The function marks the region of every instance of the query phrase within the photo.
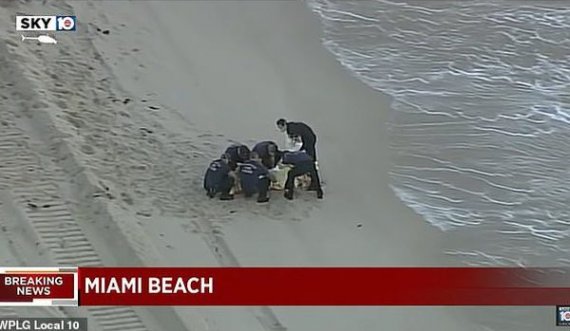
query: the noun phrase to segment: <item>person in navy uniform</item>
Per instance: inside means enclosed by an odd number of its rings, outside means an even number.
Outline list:
[[[233,196],[230,192],[235,182],[234,178],[231,174],[231,170],[229,166],[229,156],[225,154],[218,159],[211,162],[205,174],[203,186],[207,192],[207,196],[211,198],[215,197],[217,193],[221,193],[220,200],[232,200]]]
[[[311,183],[308,190],[315,191],[317,192],[317,199],[323,199],[323,192],[321,187],[319,175],[314,162],[310,155],[304,151],[289,152],[285,151],[282,155],[281,163],[292,166],[287,175],[287,179],[285,185],[284,197],[287,199],[292,200],[294,191],[295,182],[295,178],[309,173],[311,179]]]
[[[238,164],[250,159],[250,151],[248,147],[242,144],[233,144],[226,149],[225,154],[229,155],[229,160],[228,164],[231,170],[234,171],[238,168]]]
[[[279,152],[278,146],[275,142],[271,141],[263,141],[258,143],[252,148],[252,152],[256,152],[261,160],[262,164],[268,169],[273,169],[276,165],[278,160],[276,158]]]
[[[270,185],[269,173],[267,169],[263,164],[257,153],[253,152],[251,154],[251,159],[244,162],[239,166],[239,176],[241,183],[241,187],[242,191],[246,197],[251,197],[256,193],[258,194],[257,203],[265,203],[269,201],[268,193]]]
[[[317,138],[314,132],[311,127],[306,124],[302,122],[288,122],[282,118],[276,121],[276,123],[279,130],[283,132],[286,132],[291,139],[300,138],[302,143],[300,150],[305,151],[313,160],[315,162],[317,161],[316,150],[316,142]]]

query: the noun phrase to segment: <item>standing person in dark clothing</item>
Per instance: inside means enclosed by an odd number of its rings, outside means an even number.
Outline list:
[[[265,203],[269,201],[268,193],[270,185],[269,173],[266,167],[262,163],[257,153],[253,152],[251,154],[252,158],[241,164],[239,168],[239,175],[241,183],[241,187],[246,197],[251,197],[253,194],[258,193],[257,203]]]
[[[229,200],[233,199],[233,195],[229,194],[234,184],[234,179],[231,175],[231,170],[229,166],[229,158],[224,154],[221,158],[213,161],[209,166],[205,174],[203,186],[207,193],[208,197],[214,198],[217,193],[221,193],[220,200]]]
[[[279,151],[276,143],[272,141],[264,141],[257,144],[253,147],[252,152],[257,153],[262,163],[266,168],[271,169],[275,167],[277,163],[276,157]]]
[[[311,178],[311,183],[308,190],[316,191],[318,199],[323,199],[323,192],[320,183],[320,179],[315,164],[310,156],[305,151],[298,151],[296,152],[284,152],[282,156],[282,163],[293,166],[287,175],[287,179],[285,185],[285,190],[284,194],[285,198],[292,200],[294,191],[295,178],[308,173]]]
[[[229,166],[232,171],[236,171],[238,164],[250,159],[250,151],[248,147],[244,145],[240,144],[234,144],[227,148],[225,152],[229,157]]]
[[[285,119],[281,118],[276,123],[280,131],[286,132],[290,138],[300,137],[302,142],[302,146],[300,150],[306,151],[308,155],[310,155],[315,162],[317,161],[316,152],[316,142],[317,138],[313,130],[306,124],[302,122],[287,122]]]

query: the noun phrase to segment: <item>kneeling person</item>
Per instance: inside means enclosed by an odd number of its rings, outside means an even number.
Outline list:
[[[246,161],[250,159],[250,151],[248,147],[244,145],[240,144],[233,144],[226,149],[225,154],[228,155],[229,162],[229,166],[232,171],[237,170],[238,164]]]
[[[269,201],[268,193],[270,185],[269,173],[266,167],[261,162],[261,160],[258,155],[254,152],[251,159],[242,163],[239,168],[239,175],[241,183],[241,188],[247,198],[258,192],[258,197],[257,202],[264,203]]]
[[[224,154],[221,158],[213,161],[209,166],[205,174],[203,186],[210,198],[214,198],[217,193],[221,193],[220,200],[230,200],[234,198],[230,193],[235,181],[231,174],[231,169],[230,169],[228,156]]]
[[[272,141],[264,141],[257,144],[253,147],[252,152],[256,152],[265,168],[272,169],[276,166],[276,156],[279,151],[276,143]]]
[[[320,183],[320,179],[313,159],[310,155],[303,151],[299,151],[295,152],[284,152],[282,158],[282,163],[287,164],[292,166],[287,175],[287,179],[285,185],[284,197],[290,200],[293,199],[293,195],[295,183],[295,178],[307,174],[311,177],[311,183],[309,187],[309,190],[318,192],[317,193],[318,200],[323,198],[323,192]]]

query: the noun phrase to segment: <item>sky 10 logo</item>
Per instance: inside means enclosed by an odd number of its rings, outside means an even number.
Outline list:
[[[556,326],[570,326],[570,306],[557,306]]]
[[[16,16],[16,30],[19,31],[75,31],[77,23],[76,16]]]

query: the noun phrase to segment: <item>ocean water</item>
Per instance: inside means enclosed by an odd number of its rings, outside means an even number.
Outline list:
[[[467,1],[309,0],[310,7],[321,19],[324,30],[323,43],[352,74],[368,85],[393,97],[389,128],[393,164],[391,186],[400,199],[431,223],[445,231],[458,242],[448,253],[471,265],[568,265],[570,246],[570,11],[563,1],[472,0]]]

